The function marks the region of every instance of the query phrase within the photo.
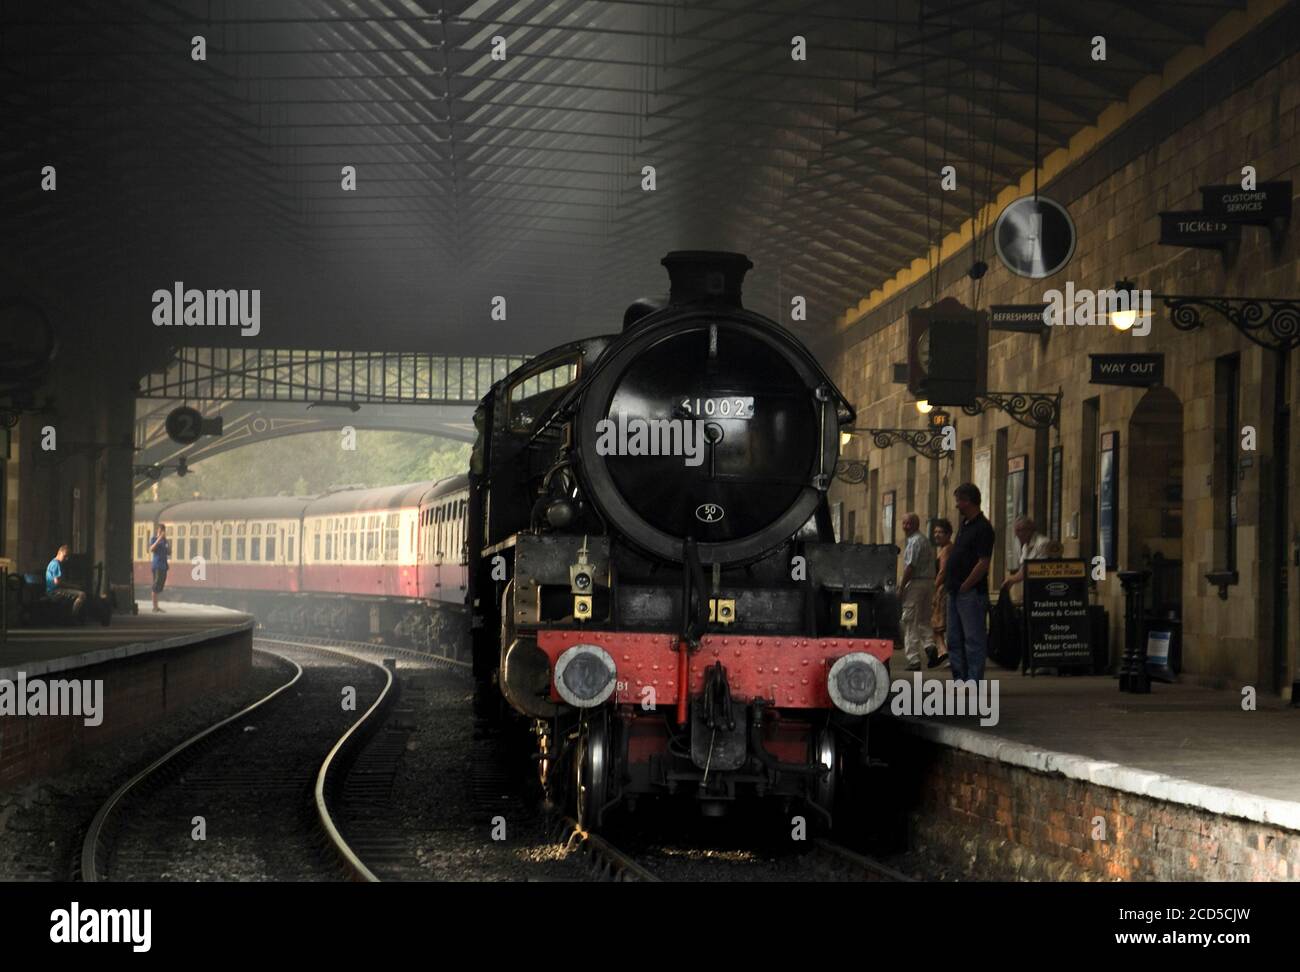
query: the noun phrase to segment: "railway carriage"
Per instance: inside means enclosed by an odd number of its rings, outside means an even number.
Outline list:
[[[339,489],[318,497],[279,497],[137,505],[133,542],[135,584],[146,591],[151,581],[149,545],[159,522],[167,527],[172,546],[172,565],[167,588],[188,598],[213,601],[255,613],[271,629],[309,631],[341,637],[405,641],[424,649],[456,652],[463,623],[467,583],[464,551],[467,477],[461,475],[444,480],[373,489]]]

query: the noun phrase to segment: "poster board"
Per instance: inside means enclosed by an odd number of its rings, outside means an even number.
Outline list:
[[[1027,561],[1024,585],[1026,648],[1026,667],[1092,667],[1091,628],[1088,613],[1088,562],[1078,558],[1054,558]]]

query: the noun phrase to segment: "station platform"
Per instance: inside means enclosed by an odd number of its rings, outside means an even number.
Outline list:
[[[29,676],[184,646],[211,638],[214,633],[253,624],[252,616],[217,606],[169,602],[162,613],[154,614],[146,607],[139,615],[116,615],[107,627],[92,622],[82,626],[38,627],[10,629],[4,642],[0,644],[0,678],[12,679],[20,669]]]
[[[917,766],[914,823],[962,855],[988,858],[990,877],[1266,880],[1300,878],[1300,712],[1279,699],[1258,694],[1253,709],[1244,709],[1242,692],[1154,682],[1151,694],[1121,693],[1113,676],[1029,676],[991,666],[985,675],[998,681],[997,724],[981,725],[979,716],[891,715],[893,723],[914,741],[906,750]],[[913,678],[896,656],[890,675],[894,681]],[[951,680],[947,668],[923,673],[925,679]]]
[[[254,619],[247,614],[214,606],[169,602],[164,613],[115,616],[109,627],[92,624],[76,627],[10,629],[0,648],[0,788],[63,769],[89,750],[145,729],[197,698],[240,686],[251,671]]]

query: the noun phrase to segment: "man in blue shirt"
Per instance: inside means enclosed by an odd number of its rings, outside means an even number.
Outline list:
[[[152,555],[151,563],[153,576],[152,595],[152,609],[154,613],[164,613],[158,604],[158,596],[164,589],[169,565],[170,551],[170,544],[166,537],[166,527],[158,523],[156,536],[149,548]]]
[[[62,565],[69,552],[69,548],[66,544],[59,547],[54,558],[48,563],[45,574],[46,593],[51,599],[72,600],[71,615],[74,620],[80,620],[84,614],[86,598],[85,593],[64,583]]]
[[[961,517],[961,523],[946,565],[945,583],[948,595],[947,639],[953,680],[983,680],[987,653],[986,617],[988,610],[987,576],[995,543],[995,531],[980,509],[981,491],[972,483],[963,483],[954,490],[955,505]]]

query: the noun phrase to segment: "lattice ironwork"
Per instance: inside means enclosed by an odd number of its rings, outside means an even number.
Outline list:
[[[976,404],[962,406],[964,414],[975,416],[980,415],[990,407],[995,407],[1005,412],[1018,423],[1028,428],[1035,429],[1059,427],[1062,393],[1016,392],[1003,392],[993,391],[979,395]]]
[[[419,353],[401,353],[221,348],[185,348],[165,370],[147,375],[139,382],[138,397],[192,401],[218,401],[222,400],[318,402],[366,404],[476,404],[493,384],[526,361],[526,356],[475,356],[453,357]]]
[[[1261,347],[1278,352],[1290,351],[1300,345],[1300,302],[1295,299],[1252,297],[1233,298],[1189,295],[1168,295],[1158,294],[1153,297],[1162,300],[1171,313],[1171,321],[1177,330],[1192,331],[1204,326],[1203,310],[1212,311],[1231,323],[1239,332]]]
[[[932,459],[938,459],[949,453],[943,448],[944,428],[936,427],[924,429],[852,429],[851,433],[870,436],[875,446],[884,450],[897,443],[906,444],[922,456]],[[865,460],[850,460],[840,459],[836,466],[836,478],[850,484],[859,484],[866,480],[869,463]]]

